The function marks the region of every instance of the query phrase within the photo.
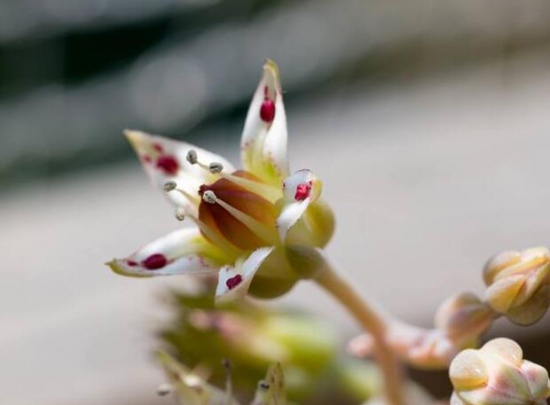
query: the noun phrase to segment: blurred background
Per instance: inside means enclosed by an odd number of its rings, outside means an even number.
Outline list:
[[[336,210],[339,227],[329,253],[364,286],[365,293],[409,321],[429,326],[438,303],[457,290],[482,291],[481,269],[485,260],[498,251],[550,244],[550,158],[550,2],[543,0],[352,0],[339,2],[327,0],[2,0],[0,6],[0,236],[3,280],[0,284],[0,400],[11,405],[168,404],[155,396],[155,388],[164,378],[150,355],[157,344],[154,334],[171,314],[162,300],[168,286],[184,288],[191,280],[130,280],[111,274],[103,263],[179,226],[162,197],[149,186],[121,132],[123,128],[135,128],[185,139],[237,160],[239,139],[247,107],[258,80],[264,57],[275,59],[281,69],[289,126],[292,168],[308,167],[323,177],[327,198]],[[281,306],[298,305],[333,321],[346,339],[358,331],[353,323],[328,297],[302,284],[291,294],[275,303]],[[527,356],[550,368],[549,350],[540,349],[550,334],[547,319],[528,331],[501,322],[491,333],[507,333],[525,344]],[[418,380],[434,378],[431,373],[418,373]],[[443,395],[448,386],[441,384],[437,394]]]

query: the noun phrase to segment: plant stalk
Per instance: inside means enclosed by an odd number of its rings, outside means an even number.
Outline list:
[[[327,262],[325,268],[319,272],[315,280],[318,284],[340,302],[359,323],[365,332],[369,333],[372,337],[375,345],[375,356],[384,378],[384,385],[383,390],[385,398],[389,405],[405,405],[405,401],[403,396],[402,369],[400,364],[386,340],[386,323],[383,316],[373,308],[346,277],[334,270]]]

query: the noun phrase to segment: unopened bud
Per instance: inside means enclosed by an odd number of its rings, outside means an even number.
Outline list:
[[[523,359],[523,353],[521,347],[510,339],[500,338],[490,341],[479,350],[469,349],[462,352],[451,363],[449,374],[455,391],[451,399],[451,405],[510,405],[512,398],[515,405],[546,404],[545,398],[550,397],[548,372],[542,367]]]
[[[435,324],[438,329],[446,333],[448,337],[455,341],[460,341],[465,343],[477,340],[480,335],[490,326],[494,313],[491,308],[472,293],[462,293],[449,297],[439,308],[435,317]]]
[[[517,324],[526,325],[536,322],[546,313],[550,304],[550,252],[544,247],[523,250],[525,251],[512,251],[501,253],[490,260],[486,265],[484,271],[484,278],[487,285],[486,296],[487,302],[495,311],[504,315]]]

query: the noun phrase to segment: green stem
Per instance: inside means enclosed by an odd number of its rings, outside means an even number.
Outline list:
[[[404,405],[402,378],[402,370],[399,361],[392,351],[386,340],[386,323],[382,315],[377,312],[363,297],[355,287],[353,283],[347,280],[343,275],[338,273],[327,263],[324,269],[316,276],[315,281],[344,306],[349,312],[361,325],[365,332],[369,333],[372,337],[375,344],[375,356],[384,378],[384,395],[389,405]]]

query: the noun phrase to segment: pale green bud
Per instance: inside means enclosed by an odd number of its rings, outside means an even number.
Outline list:
[[[475,342],[484,331],[490,326],[494,316],[491,308],[472,293],[462,293],[449,297],[440,307],[435,317],[435,324],[438,329],[444,332],[453,341],[462,343]]]
[[[490,260],[486,265],[484,271],[484,279],[487,286],[486,295],[486,300],[496,312],[504,315],[517,324],[526,325],[536,322],[546,313],[550,304],[550,252],[543,247],[524,250],[520,252],[516,251],[503,252]]]
[[[450,405],[543,405],[550,394],[548,372],[542,367],[523,359],[523,353],[521,347],[511,339],[499,338],[486,343],[480,350],[468,349],[462,352],[452,361],[449,373],[454,389]]]

